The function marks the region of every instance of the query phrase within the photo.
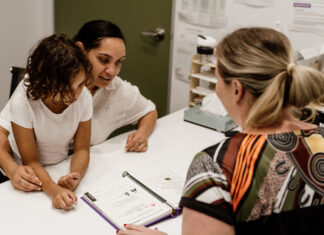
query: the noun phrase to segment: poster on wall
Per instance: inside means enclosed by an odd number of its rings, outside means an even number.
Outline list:
[[[203,35],[214,36],[220,30],[226,31],[228,24],[228,9],[226,0],[182,0],[177,9],[176,16],[178,24],[174,34],[175,45],[173,58],[177,63],[173,70],[173,74],[176,79],[189,83],[189,77],[191,61],[192,56],[196,53],[196,44],[198,35]]]
[[[206,27],[215,28],[226,28],[227,26],[228,20],[226,8],[226,0],[182,0],[180,8],[178,12],[179,19],[190,24]]]
[[[310,32],[319,34],[324,35],[324,0],[304,0],[300,1],[291,1],[289,8],[290,12],[288,13],[290,14],[289,29],[293,31]]]
[[[274,7],[275,3],[274,5],[274,0],[236,0],[235,2],[251,6],[264,7]]]

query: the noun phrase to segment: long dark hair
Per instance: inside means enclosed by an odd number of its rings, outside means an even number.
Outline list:
[[[28,98],[35,100],[41,99],[43,100],[51,96],[55,96],[60,93],[60,102],[63,103],[63,98],[65,102],[74,101],[75,97],[71,85],[71,79],[82,70],[84,70],[86,78],[86,83],[88,83],[90,78],[91,66],[86,56],[83,52],[80,47],[76,45],[74,41],[63,34],[55,34],[45,38],[39,42],[34,50],[28,58],[27,62],[26,71],[28,75],[24,82],[24,83],[27,88],[26,93]]]
[[[96,48],[100,45],[100,41],[104,38],[121,38],[126,45],[126,42],[124,37],[119,27],[113,23],[109,21],[103,20],[94,20],[88,22],[83,25],[73,39],[76,41],[80,41],[83,44],[86,51]]]

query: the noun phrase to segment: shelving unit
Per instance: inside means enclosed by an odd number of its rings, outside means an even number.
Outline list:
[[[215,64],[213,63],[202,63],[200,59],[200,55],[197,54],[193,56],[191,65],[190,78],[190,83],[189,106],[193,107],[198,104],[200,104],[203,97],[214,92],[215,86],[217,82],[217,80],[215,77]],[[207,72],[202,72],[201,70],[202,66],[205,66],[210,68],[211,69]]]
[[[189,107],[184,112],[184,120],[188,122],[192,123],[212,129],[217,131],[226,132],[231,130],[237,126],[227,114],[226,116],[216,115],[201,110],[201,104],[203,99],[206,95],[214,93],[217,80],[215,76],[215,67],[216,61],[213,63],[208,62],[203,64],[199,54],[195,54],[192,59],[190,75],[190,84]]]

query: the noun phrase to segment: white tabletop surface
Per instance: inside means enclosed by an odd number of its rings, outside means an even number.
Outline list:
[[[186,173],[192,159],[196,153],[207,147],[220,141],[225,137],[221,133],[183,121],[183,110],[176,112],[159,119],[155,129],[149,139],[149,147],[146,153],[125,153],[124,148],[129,132],[113,138],[99,145],[91,147],[91,159],[87,172],[75,192],[78,197],[78,202],[76,207],[70,211],[65,211],[52,208],[51,199],[43,192],[31,192],[27,193],[18,191],[11,186],[10,182],[6,182],[0,185],[0,234],[3,235],[34,234],[32,235],[70,234],[85,235],[116,234],[115,229],[79,198],[90,189],[100,185],[107,184],[121,178],[122,172],[126,170],[135,176],[137,172],[146,172],[149,174],[158,170],[170,169],[182,177],[186,178]],[[167,220],[152,226],[157,228],[170,234],[181,234],[181,215],[176,218]],[[53,180],[57,181],[59,177],[68,173],[69,169],[70,158],[58,164],[46,167]]]

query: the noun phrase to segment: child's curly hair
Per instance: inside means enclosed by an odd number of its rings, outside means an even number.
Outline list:
[[[52,95],[54,103],[54,96],[60,93],[60,102],[63,103],[74,101],[75,96],[71,86],[71,79],[83,70],[86,76],[85,84],[88,84],[90,79],[91,66],[86,56],[80,47],[76,45],[74,41],[63,34],[55,34],[41,40],[27,60],[26,72],[28,75],[24,82],[24,83],[27,88],[26,93],[28,98],[35,100],[41,99],[44,100]]]

